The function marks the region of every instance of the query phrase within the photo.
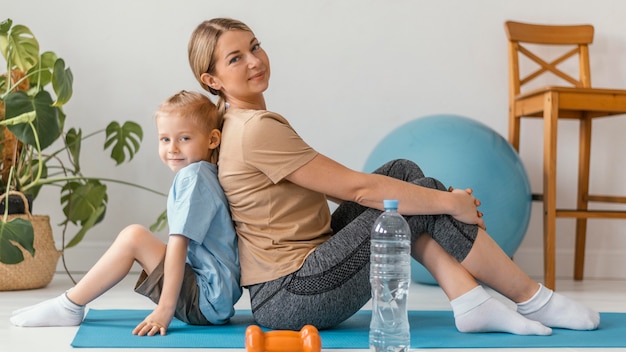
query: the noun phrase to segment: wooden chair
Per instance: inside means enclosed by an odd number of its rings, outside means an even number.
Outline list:
[[[542,201],[544,214],[544,284],[548,287],[555,289],[556,219],[560,217],[576,218],[576,228],[574,280],[582,280],[583,274],[587,218],[626,218],[626,211],[612,210],[589,210],[588,202],[616,203],[626,203],[626,197],[589,194],[589,174],[592,121],[597,118],[626,113],[626,90],[592,88],[590,71],[588,46],[593,42],[594,29],[593,25],[536,25],[509,21],[504,24],[508,39],[509,61],[509,141],[514,148],[519,151],[520,137],[520,118],[543,118],[543,190],[541,194],[533,194],[533,200]],[[557,123],[559,119],[579,119],[579,149],[577,202],[575,209],[557,209],[556,204],[557,177],[556,173],[557,145]],[[544,73],[553,75],[572,85],[567,87],[555,86],[547,86],[522,92],[521,87]],[[573,48],[554,60],[545,61],[536,54],[545,45]],[[579,72],[578,79],[556,67],[567,59],[578,56]],[[519,58],[523,55],[539,66],[537,70],[521,77]],[[533,47],[534,53],[527,48]]]

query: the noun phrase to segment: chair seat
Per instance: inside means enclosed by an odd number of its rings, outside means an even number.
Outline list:
[[[573,118],[577,119],[583,116],[594,118],[626,113],[626,90],[618,89],[585,88],[554,86],[546,86],[522,93],[515,97],[515,115],[527,117],[543,117],[545,106],[545,95],[549,93],[558,94],[559,118]]]

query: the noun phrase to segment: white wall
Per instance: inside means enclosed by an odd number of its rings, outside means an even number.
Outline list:
[[[201,20],[217,17],[235,17],[251,25],[272,61],[272,84],[266,95],[269,108],[284,114],[313,147],[352,168],[361,169],[375,144],[396,127],[419,116],[446,113],[460,114],[480,120],[506,137],[507,125],[507,95],[506,40],[502,23],[507,19],[551,23],[590,23],[596,25],[596,40],[591,49],[594,86],[626,87],[626,21],[626,2],[615,0],[472,0],[394,0],[297,1],[281,0],[249,1],[127,1],[33,0],[5,2],[1,5],[2,19],[8,17],[31,28],[44,50],[52,50],[65,59],[75,75],[74,97],[66,108],[68,124],[82,127],[86,132],[106,126],[107,121],[132,119],[143,123],[146,138],[133,163],[117,168],[100,150],[100,141],[85,146],[83,165],[88,174],[114,176],[166,192],[173,175],[158,160],[152,114],[159,102],[179,89],[199,89],[187,65],[186,46],[190,33]],[[81,246],[65,252],[71,271],[87,270],[95,261],[122,227],[133,222],[148,224],[164,209],[164,198],[123,186],[112,186],[106,221],[90,232]],[[617,191],[626,195],[624,119],[603,120],[594,131],[592,188],[599,192]],[[626,222],[595,220],[590,220],[586,277],[626,278]],[[529,273],[538,277],[542,275],[541,244],[541,208],[535,204],[528,233],[514,259]],[[522,154],[534,188],[541,187],[541,125],[530,123],[524,127]],[[558,276],[572,277],[573,220],[558,220]],[[559,161],[559,204],[565,204],[573,200],[575,153],[567,153]],[[56,189],[44,193],[35,206],[35,213],[52,213],[54,223],[60,221]],[[578,133],[575,125],[563,125],[559,147],[563,152],[573,146]],[[62,236],[57,230],[56,239],[59,244]]]

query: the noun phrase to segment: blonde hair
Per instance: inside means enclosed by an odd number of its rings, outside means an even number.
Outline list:
[[[225,107],[224,97],[221,92],[213,89],[201,81],[201,76],[205,73],[214,74],[215,66],[215,61],[214,54],[217,43],[221,35],[225,32],[232,30],[241,30],[251,32],[253,31],[245,24],[240,21],[228,18],[215,18],[200,23],[192,33],[188,45],[188,58],[191,69],[196,79],[200,84],[202,88],[219,97],[217,105],[221,115],[224,113]]]
[[[221,117],[217,112],[215,104],[205,95],[199,92],[181,90],[164,101],[159,107],[155,115],[156,118],[166,115],[174,114],[183,117],[192,119],[195,124],[201,129],[207,133],[214,129],[221,129],[222,121]]]

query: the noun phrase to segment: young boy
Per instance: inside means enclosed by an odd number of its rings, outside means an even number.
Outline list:
[[[122,230],[112,245],[77,285],[58,297],[15,311],[10,319],[16,326],[74,326],[82,323],[85,305],[98,297],[123,279],[137,260],[143,269],[134,291],[151,298],[158,306],[132,331],[137,335],[164,335],[173,317],[193,325],[225,324],[234,314],[234,305],[242,294],[236,236],[225,195],[218,181],[216,164],[221,136],[221,119],[214,104],[205,95],[195,92],[180,91],[161,104],[155,116],[158,133],[160,159],[176,174],[167,201],[169,236],[167,245],[141,225],[132,225]]]

